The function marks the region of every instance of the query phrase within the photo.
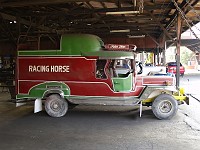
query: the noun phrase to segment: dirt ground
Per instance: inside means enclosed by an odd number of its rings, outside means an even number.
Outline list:
[[[184,105],[180,106],[176,116],[170,120],[159,120],[155,118],[150,108],[146,107],[143,111],[142,118],[139,117],[139,112],[138,107],[134,107],[94,106],[79,106],[74,109],[69,111],[63,118],[53,118],[48,116],[45,111],[35,114],[33,112],[33,105],[27,105],[15,108],[15,104],[8,102],[9,97],[8,93],[2,92],[0,94],[0,149],[5,150],[33,150],[37,149],[42,150],[64,150],[62,149],[71,150],[128,150],[175,150],[179,149],[184,150],[200,150],[200,110],[200,103],[193,98],[190,98],[190,106]],[[185,87],[187,92],[189,92],[200,99],[199,91],[200,79],[199,73],[194,75],[185,75],[181,80],[181,86]]]

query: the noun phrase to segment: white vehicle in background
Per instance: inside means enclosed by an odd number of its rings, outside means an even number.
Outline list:
[[[200,71],[200,65],[198,65],[197,68],[198,71]]]

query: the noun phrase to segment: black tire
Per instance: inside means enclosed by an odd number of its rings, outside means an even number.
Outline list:
[[[45,109],[48,115],[52,116],[53,117],[60,117],[64,116],[67,112],[68,108],[68,104],[66,100],[62,98],[58,95],[56,94],[52,94],[54,95],[50,95],[49,98],[48,96],[45,102]]]
[[[174,116],[175,116],[176,113],[178,109],[178,104],[176,99],[174,99],[174,97],[168,94],[162,94],[155,98],[155,100],[153,102],[152,106],[152,110],[154,114],[157,118],[162,120],[166,119],[170,119]]]

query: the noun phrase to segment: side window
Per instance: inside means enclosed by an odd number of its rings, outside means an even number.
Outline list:
[[[105,69],[104,69],[106,64],[106,60],[97,60],[96,63],[96,78],[105,79],[106,79]]]
[[[120,59],[122,60],[117,60],[116,68],[120,68],[129,69],[133,69],[132,60],[130,59]]]

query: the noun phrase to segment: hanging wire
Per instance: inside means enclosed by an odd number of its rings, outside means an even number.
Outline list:
[[[162,12],[164,13],[160,13],[157,20],[159,21],[165,14],[164,12],[165,12],[165,11],[169,6],[171,2],[169,3],[168,3],[167,7],[164,7],[164,11],[163,8],[164,4],[165,4],[166,0],[164,0],[162,3],[160,10],[163,10]],[[155,28],[156,30],[156,27]]]
[[[200,15],[196,12],[194,8],[188,1],[189,0],[186,0],[186,2],[191,9],[195,14],[198,20],[199,22],[200,20]],[[200,31],[200,29],[196,26],[195,25],[193,22],[191,22],[194,27],[198,30]],[[191,20],[190,19],[190,21],[191,21]]]
[[[192,5],[187,1],[189,0],[186,0],[186,2],[188,5],[190,7],[197,17],[200,22],[200,16],[196,11]]]
[[[179,12],[180,13],[182,18],[184,19],[190,30],[197,40],[198,39],[199,39],[195,32],[192,30],[192,26],[190,25],[188,21],[189,19],[188,20],[186,16],[185,15],[185,14],[178,5],[175,0],[172,0],[172,1],[174,4],[176,8]]]
[[[164,0],[163,4],[162,2],[161,10],[163,10],[162,12],[164,12],[162,13],[160,13],[158,18],[160,19],[161,18],[165,15],[165,13],[164,15],[165,10],[168,8],[171,3],[172,2],[168,3],[168,4],[165,8],[164,6],[164,10],[163,9],[162,9],[166,1],[167,0]],[[162,15],[161,16],[161,14],[162,14]]]

